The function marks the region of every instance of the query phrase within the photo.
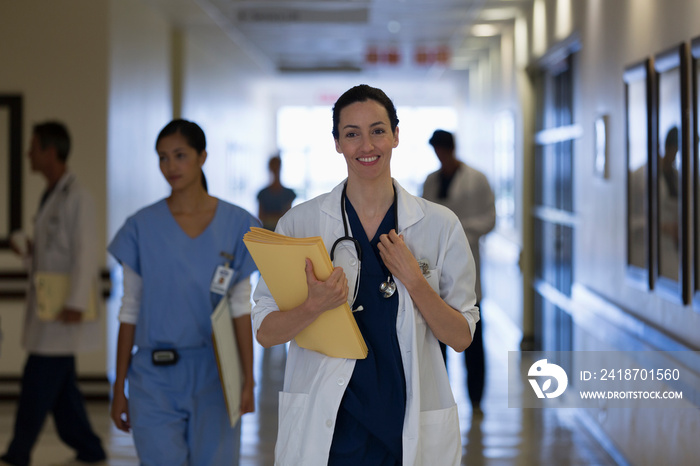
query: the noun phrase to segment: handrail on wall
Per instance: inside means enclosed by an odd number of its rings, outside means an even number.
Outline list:
[[[28,273],[23,270],[0,270],[0,300],[18,300],[26,298],[26,294],[28,277]],[[103,269],[100,273],[102,295],[105,300],[111,296],[112,286],[110,273],[108,269]]]

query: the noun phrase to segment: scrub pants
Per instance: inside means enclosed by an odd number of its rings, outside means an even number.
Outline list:
[[[133,356],[128,375],[129,391],[129,412],[135,447],[142,465],[194,466],[225,465],[237,465],[239,461],[240,445],[240,419],[235,428],[231,427],[218,372],[213,347],[190,349],[177,349],[180,357],[177,363],[167,366],[156,366],[151,362],[151,350],[141,349]]]
[[[57,432],[61,440],[77,452],[77,459],[86,462],[98,462],[106,458],[100,439],[92,430],[83,402],[83,398],[77,386],[74,356],[47,356],[29,355],[23,372],[21,392],[16,415],[13,438],[6,453],[1,459],[13,465],[24,466],[30,464],[30,456],[48,414],[52,412]]]

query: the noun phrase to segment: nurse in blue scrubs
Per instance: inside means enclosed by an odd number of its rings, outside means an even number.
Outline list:
[[[244,380],[240,410],[242,414],[254,411],[252,337],[250,314],[250,275],[256,268],[241,238],[253,226],[259,226],[259,221],[244,209],[208,195],[202,168],[207,156],[205,135],[199,126],[186,120],[174,120],[163,128],[156,142],[160,170],[172,189],[170,196],[142,209],[128,219],[107,249],[122,264],[124,275],[124,295],[119,317],[120,325],[118,340],[116,374],[111,415],[118,429],[132,433],[141,464],[193,465],[238,464],[240,444],[240,421],[231,428],[219,378],[212,340],[210,316],[220,299],[228,299],[244,375]]]

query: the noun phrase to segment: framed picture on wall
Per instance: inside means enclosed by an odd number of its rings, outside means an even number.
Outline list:
[[[652,212],[652,234],[655,256],[653,272],[656,290],[670,300],[683,304],[689,303],[689,220],[688,216],[690,168],[689,119],[689,72],[688,61],[689,47],[684,43],[656,56],[654,62],[656,74],[655,86],[656,142],[653,156],[655,160],[655,197]]]
[[[696,37],[691,44],[692,57],[691,76],[692,102],[692,122],[690,132],[690,141],[692,148],[691,154],[693,171],[692,170],[693,186],[693,232],[691,241],[693,245],[694,256],[692,265],[693,271],[692,287],[693,301],[696,310],[700,310],[700,37]]]
[[[9,248],[9,237],[13,231],[21,228],[22,158],[21,150],[22,138],[22,96],[0,94],[0,250]]]
[[[595,143],[594,156],[594,174],[600,178],[608,178],[608,139],[607,132],[609,116],[607,115],[599,115],[594,122],[594,139]]]
[[[623,75],[625,90],[627,181],[627,276],[634,284],[646,289],[653,289],[652,273],[651,211],[652,161],[654,128],[653,121],[654,117],[652,91],[654,77],[651,58],[627,67]]]

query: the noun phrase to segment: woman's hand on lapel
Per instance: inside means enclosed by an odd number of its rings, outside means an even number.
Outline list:
[[[378,247],[380,254],[382,260],[393,276],[399,280],[409,289],[416,283],[424,278],[416,259],[404,241],[403,235],[398,235],[393,228],[388,234],[381,235]]]

